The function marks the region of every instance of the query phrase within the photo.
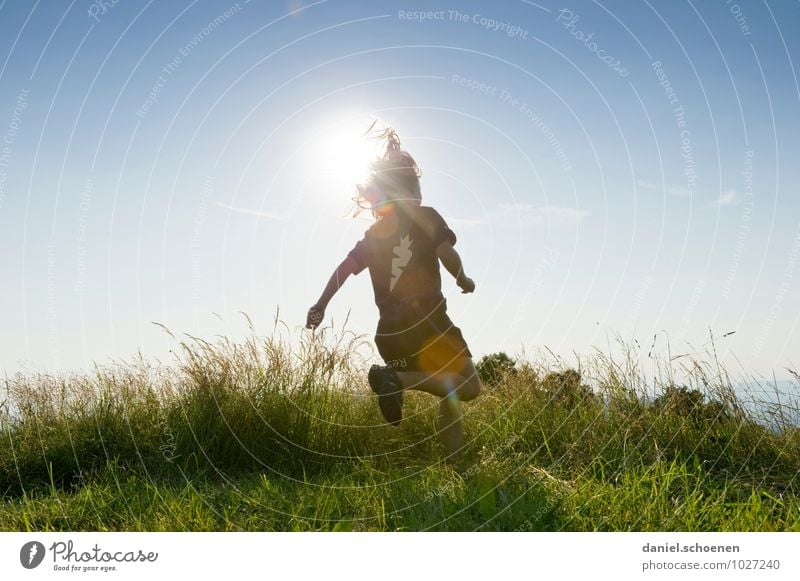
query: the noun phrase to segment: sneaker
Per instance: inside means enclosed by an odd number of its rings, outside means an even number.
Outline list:
[[[396,372],[393,368],[376,365],[372,365],[368,374],[368,380],[371,388],[378,396],[378,403],[382,414],[386,421],[392,425],[398,425],[402,418],[403,393],[401,384]]]

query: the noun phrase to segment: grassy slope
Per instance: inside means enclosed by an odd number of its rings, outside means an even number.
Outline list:
[[[501,380],[464,409],[469,449],[458,468],[445,464],[434,433],[436,402],[430,395],[409,393],[404,422],[398,429],[383,425],[361,374],[352,364],[354,339],[342,334],[331,343],[306,342],[293,351],[278,338],[212,345],[196,339],[184,344],[182,361],[174,368],[154,368],[142,361],[99,369],[91,376],[20,376],[7,381],[0,450],[0,530],[775,530],[800,530],[800,429],[770,431],[745,416],[723,380],[710,381],[710,367],[695,365],[693,378],[718,395],[716,404],[697,402],[674,391],[658,405],[646,404],[638,392],[642,380],[634,366],[598,358],[583,377],[602,398],[582,389],[577,374],[550,374],[529,365]]]

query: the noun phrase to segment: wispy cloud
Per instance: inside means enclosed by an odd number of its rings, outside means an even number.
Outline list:
[[[742,195],[734,189],[731,189],[719,195],[718,199],[710,204],[711,206],[716,208],[720,208],[728,206],[737,205],[742,201]]]
[[[636,185],[641,188],[665,193],[671,195],[681,197],[688,197],[693,195],[692,191],[685,188],[670,186],[663,184],[659,184],[642,180],[637,180]]]
[[[670,195],[680,197],[689,197],[698,193],[682,188],[668,186],[664,184],[658,184],[641,180],[637,180],[636,184],[641,188],[655,191],[664,192]],[[734,189],[730,189],[718,195],[717,199],[709,203],[704,207],[715,208],[721,208],[740,204],[744,196]],[[710,192],[704,192],[701,197],[706,197],[710,195]]]
[[[468,218],[446,217],[446,222],[452,225],[464,227],[469,227],[488,224],[488,220],[485,218]]]
[[[220,202],[216,202],[216,206],[234,212],[277,221],[283,221],[287,219],[288,215],[260,211],[231,205]]]
[[[516,204],[499,204],[498,207],[503,215],[504,219],[513,221],[517,219],[528,224],[554,223],[559,224],[576,224],[589,215],[588,211],[577,208],[549,205],[545,205],[539,206],[531,204]],[[512,219],[511,215],[517,217]]]

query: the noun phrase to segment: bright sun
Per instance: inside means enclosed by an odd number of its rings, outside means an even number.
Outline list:
[[[364,132],[369,128],[372,122],[363,116],[335,123],[323,130],[323,138],[319,140],[319,147],[318,158],[325,176],[332,181],[334,186],[351,187],[363,181],[368,175],[370,161],[374,160],[378,152],[378,144],[375,139],[370,139],[364,136]]]

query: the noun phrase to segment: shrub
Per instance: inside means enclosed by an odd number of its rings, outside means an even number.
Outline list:
[[[587,385],[583,384],[581,374],[577,371],[573,369],[568,369],[564,371],[551,372],[546,375],[542,381],[541,387],[554,402],[570,407],[594,399],[595,395],[591,388]]]
[[[497,352],[482,357],[478,362],[476,368],[482,382],[487,385],[496,385],[509,375],[516,373],[516,361],[504,352]]]
[[[705,396],[700,391],[682,386],[668,385],[663,393],[654,400],[653,405],[656,411],[672,414],[687,418],[698,424],[713,423],[720,422],[731,418],[731,413],[724,404],[718,401],[705,402]]]

